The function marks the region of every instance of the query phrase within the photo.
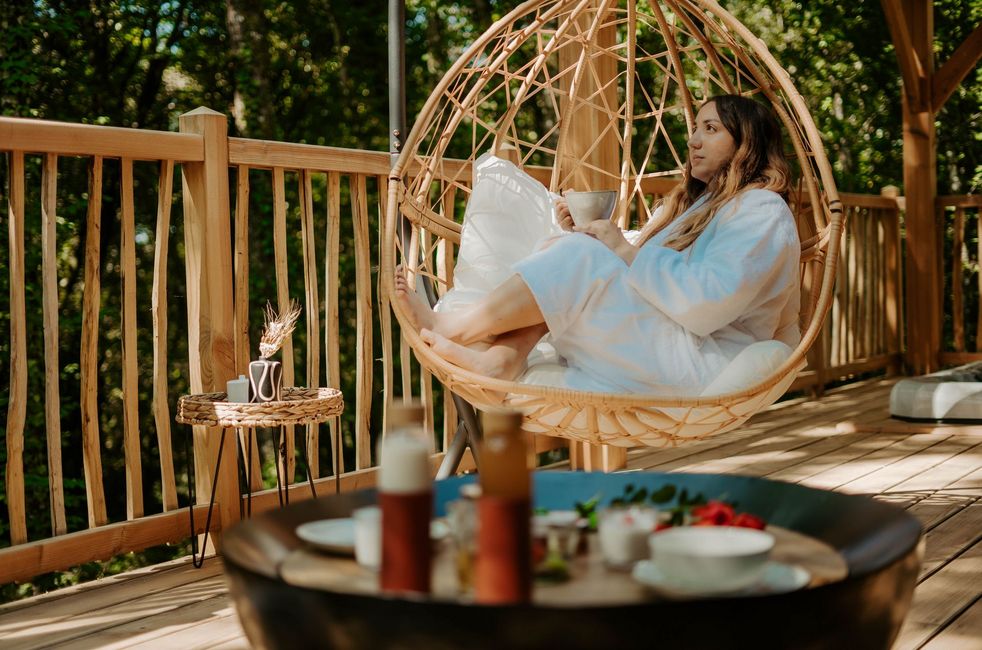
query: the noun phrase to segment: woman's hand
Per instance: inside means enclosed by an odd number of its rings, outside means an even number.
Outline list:
[[[568,203],[565,198],[559,198],[555,200],[556,212],[556,218],[559,225],[564,231],[571,232],[573,231],[575,226],[568,205]]]
[[[638,248],[630,244],[625,237],[623,231],[611,221],[603,219],[591,222],[581,227],[573,226],[573,231],[587,234],[594,237],[603,243],[626,262],[629,267],[638,253]]]

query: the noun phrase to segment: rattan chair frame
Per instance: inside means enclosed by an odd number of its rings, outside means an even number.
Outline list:
[[[426,345],[397,301],[390,301],[405,337],[421,364],[452,391],[480,408],[506,404],[523,410],[527,431],[620,446],[676,444],[733,428],[780,397],[806,363],[806,354],[818,338],[831,303],[843,214],[830,165],[806,104],[764,43],[717,3],[707,0],[530,0],[509,13],[481,35],[448,71],[425,103],[390,175],[382,245],[380,278],[383,295],[393,297],[395,265],[402,264],[411,278],[428,277],[442,294],[452,285],[451,247],[460,243],[459,201],[469,193],[473,161],[487,149],[511,158],[556,190],[587,182],[620,191],[615,219],[623,226],[644,222],[652,213],[659,191],[685,164],[669,131],[673,123],[690,134],[699,101],[717,92],[760,94],[774,109],[784,127],[800,177],[793,205],[802,242],[802,339],[790,357],[775,372],[741,391],[709,397],[668,398],[656,395],[594,393],[483,377],[447,362]],[[553,109],[552,124],[539,133],[520,120],[525,113]],[[595,125],[595,141],[584,144],[582,134],[574,134],[576,115],[586,115]],[[604,139],[615,138],[621,160],[596,162]],[[650,171],[656,155],[670,155],[676,168]],[[652,43],[664,45],[660,51],[648,51]]]

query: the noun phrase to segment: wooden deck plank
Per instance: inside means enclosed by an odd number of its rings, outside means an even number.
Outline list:
[[[32,599],[9,603],[0,615],[0,646],[24,631],[42,625],[53,625],[65,620],[97,610],[128,602],[134,599],[155,594],[222,574],[221,563],[212,557],[200,570],[194,569],[188,559],[131,572],[60,590]]]
[[[145,649],[166,647],[186,649],[201,648],[213,648],[220,644],[235,641],[245,641],[244,634],[231,600],[226,596],[214,599],[213,607],[201,612],[182,612],[184,618],[175,620],[174,629],[166,634],[136,643],[121,645],[120,648]],[[186,624],[187,614],[192,614],[195,621],[202,620],[202,622],[191,625]],[[217,601],[223,601],[224,607],[218,608],[222,603]],[[196,607],[209,603],[199,603]]]
[[[941,492],[926,496],[907,508],[910,513],[917,517],[928,532],[945,521],[952,516],[977,500],[975,497],[968,497],[954,496]]]
[[[782,451],[787,448],[806,444],[831,435],[836,435],[833,427],[826,427],[821,436],[810,437],[810,432],[816,428],[816,413],[802,414],[792,417],[782,417],[778,419],[762,418],[758,421],[752,420],[750,425],[734,434],[719,435],[719,444],[710,448],[687,454],[676,454],[669,459],[665,453],[653,452],[650,460],[638,465],[644,468],[659,471],[681,470],[690,471],[724,471],[710,469],[715,461],[741,454],[752,448],[756,454],[773,451]],[[857,403],[859,396],[869,391],[857,392],[854,396],[840,395],[839,399],[830,401],[827,412],[822,414],[822,418],[859,413],[866,407]],[[635,464],[629,462],[633,469]]]
[[[799,482],[808,486],[823,489],[840,489],[849,491],[847,486],[857,480],[886,466],[906,458],[946,439],[948,434],[925,434],[921,435],[905,436],[870,453],[866,453],[852,460],[845,462],[820,473],[809,477]],[[865,444],[859,443],[861,447]]]
[[[812,458],[805,462],[796,464],[769,475],[768,478],[790,482],[803,482],[811,478],[833,470],[842,465],[873,453],[897,442],[900,438],[896,436],[886,436],[878,434],[870,437],[855,441],[843,447]]]
[[[944,461],[940,464],[905,481],[892,487],[889,492],[917,492],[944,488],[961,479],[967,477],[982,466],[982,442]],[[939,486],[939,481],[943,483]]]
[[[926,545],[924,558],[921,567],[920,580],[932,575],[953,558],[958,556],[967,549],[982,541],[982,502],[977,501],[961,509],[938,525],[925,536]],[[977,581],[982,587],[982,571],[977,576]]]
[[[950,625],[957,625],[959,616],[970,608],[982,595],[982,580],[977,579],[982,573],[982,543],[977,543],[965,553],[949,562],[940,570],[918,585],[914,595],[913,604],[893,650],[911,650],[919,648],[932,638],[940,630],[944,630]]]
[[[640,470],[668,471],[670,464],[685,458],[701,457],[706,458],[733,448],[739,448],[741,442],[747,443],[765,438],[777,431],[814,421],[819,414],[824,419],[826,413],[832,413],[837,407],[848,407],[865,395],[875,395],[884,391],[881,380],[831,391],[821,402],[801,400],[793,400],[777,404],[751,418],[747,423],[735,430],[699,441],[666,449],[639,448],[629,452],[628,463],[629,469]]]
[[[922,646],[923,650],[982,650],[982,598],[979,598],[951,624],[946,627],[936,636],[931,639],[926,645]]]
[[[948,460],[953,458],[975,446],[975,441],[969,440],[962,436],[952,436],[940,442],[881,468],[843,486],[844,490],[855,493],[877,494],[887,492],[894,487],[928,471]]]
[[[42,644],[46,647],[101,647],[116,639],[124,639],[131,636],[134,628],[151,617],[173,610],[187,607],[193,603],[209,599],[226,593],[227,589],[223,575],[220,575],[184,584],[139,598],[135,598],[103,608],[91,609],[84,614],[51,622],[41,626],[23,627],[13,634],[5,636],[3,643],[4,649],[32,648]]]
[[[227,593],[216,593],[208,598],[196,600],[160,613],[132,621],[52,647],[69,647],[80,650],[88,650],[98,648],[102,650],[118,650],[124,648],[201,648],[244,635]]]

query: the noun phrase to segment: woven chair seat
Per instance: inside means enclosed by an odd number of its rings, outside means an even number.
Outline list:
[[[661,446],[704,437],[733,428],[781,397],[806,363],[806,354],[818,337],[830,305],[843,223],[842,209],[820,137],[807,108],[788,75],[756,36],[715,2],[703,0],[620,1],[610,0],[530,0],[494,24],[456,61],[427,100],[391,173],[381,256],[382,293],[387,302],[393,297],[395,265],[404,265],[412,279],[427,277],[440,296],[453,286],[453,261],[460,239],[462,215],[471,189],[473,161],[488,150],[513,161],[554,191],[567,188],[617,190],[618,201],[613,218],[623,227],[641,227],[650,217],[658,201],[677,183],[685,163],[686,142],[700,104],[715,93],[740,93],[769,103],[784,126],[792,168],[799,179],[791,203],[802,244],[801,343],[777,370],[740,391],[716,396],[679,399],[653,395],[594,393],[498,380],[466,371],[444,360],[424,343],[397,301],[391,303],[404,335],[422,365],[447,387],[478,407],[509,405],[525,413],[525,430],[601,444]]]

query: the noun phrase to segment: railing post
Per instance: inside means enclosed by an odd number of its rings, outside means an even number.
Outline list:
[[[899,189],[895,186],[889,185],[881,188],[881,196],[894,199],[895,204],[884,224],[885,264],[886,277],[884,302],[887,352],[895,358],[888,370],[890,374],[898,374],[901,369],[901,360],[903,352],[901,331],[902,323],[902,283],[900,227],[899,228],[900,216]]]
[[[180,132],[201,135],[204,147],[204,161],[182,164],[185,229],[189,353],[191,389],[193,393],[225,391],[227,380],[235,378],[234,339],[233,276],[228,175],[227,117],[203,106],[180,116]],[[219,512],[222,529],[239,519],[239,499],[236,437],[228,435],[222,453],[221,469],[215,492],[215,509]],[[217,459],[220,429],[196,426],[194,432],[195,491],[198,504],[208,504]],[[221,535],[213,535],[219,547]]]

